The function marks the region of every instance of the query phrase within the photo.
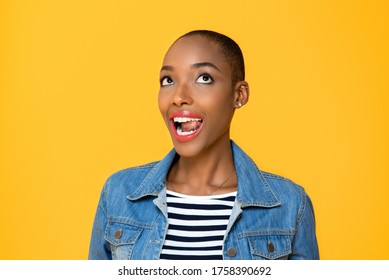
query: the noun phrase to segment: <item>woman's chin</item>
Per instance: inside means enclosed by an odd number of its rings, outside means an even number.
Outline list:
[[[184,142],[180,142],[173,139],[173,143],[175,151],[181,156],[179,157],[185,157],[189,158],[198,156],[199,155],[204,151],[205,147],[204,143],[200,143],[200,141],[195,141],[199,139],[193,139],[192,141]]]

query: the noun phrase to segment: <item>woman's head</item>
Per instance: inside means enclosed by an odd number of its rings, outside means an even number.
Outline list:
[[[229,136],[230,124],[235,110],[248,102],[248,85],[244,80],[244,65],[242,53],[238,45],[231,39],[224,35],[210,31],[192,31],[182,36],[176,40],[166,53],[160,75],[159,107],[170,132],[176,151],[182,156],[194,156],[219,143],[229,144]]]
[[[179,38],[178,40],[182,38],[193,36],[200,36],[207,39],[217,44],[221,53],[226,60],[230,66],[232,70],[232,74],[231,79],[234,86],[236,82],[245,80],[245,68],[243,55],[241,50],[238,44],[234,40],[227,36],[223,34],[212,31],[206,30],[195,30],[190,32],[189,32]]]

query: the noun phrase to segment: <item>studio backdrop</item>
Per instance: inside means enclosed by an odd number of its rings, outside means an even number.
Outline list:
[[[121,169],[161,159],[172,147],[171,140],[158,109],[159,72],[164,54],[175,38],[193,29],[209,29],[224,33],[239,42],[245,57],[247,78],[251,91],[250,102],[236,113],[232,126],[232,137],[256,162],[261,169],[287,177],[303,186],[312,199],[315,210],[320,251],[322,259],[389,259],[389,253],[389,112],[389,81],[388,5],[386,1],[230,1],[172,1],[88,0],[83,1],[1,0],[0,5],[0,236],[1,243],[0,259],[86,259],[93,220],[100,192],[107,177]]]

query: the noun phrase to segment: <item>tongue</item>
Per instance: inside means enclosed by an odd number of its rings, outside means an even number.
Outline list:
[[[187,132],[197,130],[200,126],[201,123],[197,121],[188,121],[190,122],[181,123],[181,128],[183,132]]]

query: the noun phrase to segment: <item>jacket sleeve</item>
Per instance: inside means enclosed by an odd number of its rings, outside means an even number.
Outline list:
[[[107,200],[106,195],[108,188],[108,180],[102,191],[97,209],[95,216],[92,233],[90,244],[88,260],[108,260],[112,259],[112,257],[109,243],[105,239],[105,230],[107,222]]]
[[[316,260],[320,259],[319,252],[316,235],[316,225],[313,207],[310,199],[308,195],[303,190],[303,197],[302,208],[299,216],[297,222],[297,231],[294,238],[292,246],[292,253],[289,257],[289,259],[302,260]]]

